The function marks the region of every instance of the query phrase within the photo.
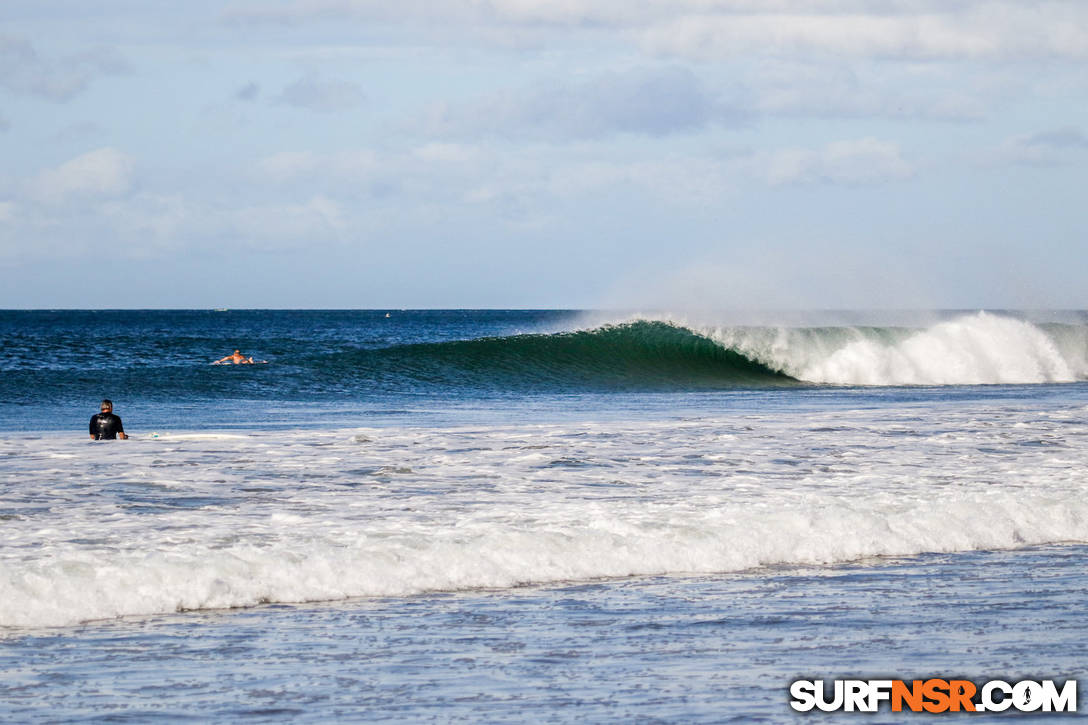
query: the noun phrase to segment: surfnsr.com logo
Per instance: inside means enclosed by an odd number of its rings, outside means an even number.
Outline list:
[[[930,678],[925,680],[833,680],[826,689],[824,680],[796,680],[790,686],[791,706],[795,711],[806,712],[816,709],[821,711],[876,712],[887,702],[892,712],[910,711],[934,713],[955,712],[1002,712],[1010,709],[1022,712],[1075,712],[1077,708],[1077,680],[1068,679],[1059,687],[1054,680],[1025,680],[1013,683],[1000,680],[993,680],[978,684],[968,680]]]

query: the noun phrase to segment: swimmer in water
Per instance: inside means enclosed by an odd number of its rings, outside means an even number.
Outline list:
[[[239,352],[241,351],[237,349],[232,354],[214,362],[213,364],[254,364],[254,359],[250,356],[248,357]]]
[[[128,435],[124,432],[121,418],[113,413],[113,404],[108,398],[101,402],[100,413],[91,417],[89,427],[90,439],[95,440],[105,440],[128,439]]]

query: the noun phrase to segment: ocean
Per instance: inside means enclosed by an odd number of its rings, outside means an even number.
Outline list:
[[[61,311],[0,311],[0,388],[7,423],[0,437],[0,721],[493,722],[786,722],[810,718],[898,722],[910,715],[799,714],[790,707],[789,684],[798,679],[1077,679],[1086,682],[1088,570],[1088,313],[1007,311],[740,313],[449,310],[283,311]],[[102,398],[112,399],[130,440],[92,443],[86,426]],[[237,347],[266,365],[211,365]]]

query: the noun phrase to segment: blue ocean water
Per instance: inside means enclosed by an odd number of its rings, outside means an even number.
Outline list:
[[[397,420],[396,416],[455,422],[477,414],[489,420],[524,403],[547,415],[575,408],[597,412],[718,407],[717,399],[756,405],[834,404],[858,395],[895,400],[1006,395],[978,384],[1073,382],[1085,379],[1088,321],[1081,312],[1050,313],[1058,321],[1011,331],[994,321],[1011,322],[1014,318],[943,313],[949,331],[931,323],[938,313],[892,316],[896,325],[745,326],[679,321],[675,317],[536,310],[311,311],[223,310],[67,310],[59,311],[0,311],[0,395],[18,411],[9,417],[9,430],[77,430],[102,397],[115,398],[142,428],[330,426]],[[213,366],[208,364],[238,347],[269,366]],[[825,364],[860,343],[863,348],[836,369]],[[959,336],[963,349],[952,349],[942,337]],[[861,318],[858,313],[825,315],[813,319]],[[959,373],[946,381],[943,369]]]
[[[86,720],[407,721],[789,721],[788,683],[797,677],[1078,677],[1085,661],[1084,555],[1088,540],[1088,320],[1084,313],[843,313],[761,317],[548,311],[227,311],[0,311],[0,385],[10,422],[0,441],[0,717],[21,722]],[[85,425],[102,397],[112,398],[131,440],[89,443]],[[268,365],[210,365],[237,347]]]

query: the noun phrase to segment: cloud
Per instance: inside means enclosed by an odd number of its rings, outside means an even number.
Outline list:
[[[314,76],[304,76],[285,87],[276,100],[280,104],[322,112],[338,112],[352,109],[362,104],[365,100],[365,95],[357,84],[345,81],[333,81],[322,80]]]
[[[52,140],[62,142],[84,141],[90,138],[102,136],[106,131],[100,124],[90,121],[79,121],[65,126],[51,136]]]
[[[534,146],[504,150],[483,146],[432,142],[399,152],[379,154],[368,150],[345,150],[328,154],[305,152],[281,152],[255,160],[251,173],[255,185],[275,184],[277,193],[305,188],[345,203],[346,208],[366,209],[368,214],[378,208],[395,209],[408,205],[418,213],[422,208],[449,209],[486,205],[497,208],[547,207],[556,204],[579,204],[592,195],[632,195],[641,200],[663,201],[685,207],[715,203],[733,188],[741,173],[730,158],[729,164],[720,159],[671,154],[665,158],[612,160],[559,158],[548,147]]]
[[[260,92],[260,86],[255,82],[252,81],[240,87],[234,94],[235,100],[248,101],[252,101],[256,99]]]
[[[235,2],[225,8],[220,15],[222,21],[228,25],[254,27],[265,25],[277,25],[296,26],[306,23],[319,22],[369,22],[417,20],[421,22],[440,22],[452,19],[479,17],[481,13],[472,8],[473,1],[453,0],[449,2],[435,3],[428,0],[401,0],[397,3],[379,2],[372,0],[295,0],[291,2]]]
[[[700,132],[716,126],[739,127],[762,118],[789,116],[839,118],[924,119],[942,121],[976,121],[984,117],[993,100],[974,87],[963,89],[952,76],[933,66],[904,69],[854,69],[793,61],[760,63],[728,73],[698,75],[691,69],[674,65],[606,72],[563,81],[551,80],[523,88],[497,92],[462,101],[438,103],[420,114],[421,121],[398,124],[398,129],[430,137],[472,139],[498,138],[555,141],[597,140],[624,133],[658,138]]]
[[[434,142],[415,148],[412,152],[413,156],[426,162],[453,163],[464,163],[472,160],[478,156],[478,148],[461,144]]]
[[[747,115],[978,121],[998,111],[1018,93],[1042,95],[1064,92],[1069,99],[1083,89],[1082,65],[1088,58],[1088,3],[1060,0],[1030,3],[1001,0],[655,0],[639,3],[622,0],[451,0],[441,3],[412,0],[389,4],[365,0],[296,0],[273,2],[246,1],[233,4],[223,16],[255,33],[281,23],[294,27],[315,56],[344,49],[329,46],[329,30],[370,26],[383,47],[419,48],[425,56],[451,46],[498,50],[515,63],[530,57],[563,57],[569,78],[528,88],[484,94],[475,99],[433,105],[415,129],[447,138],[596,139],[623,132],[652,136],[686,132]],[[693,74],[686,83],[674,78],[670,101],[649,109],[636,104],[653,90],[638,88],[663,61],[690,65]],[[587,77],[585,60],[606,56],[643,65],[642,69]],[[1072,80],[1072,87],[1053,92],[1030,68],[1038,60],[1052,65],[1044,79]]]
[[[265,251],[279,251],[295,248],[303,248],[313,243],[339,238],[347,229],[344,213],[339,203],[322,196],[316,196],[304,203],[274,204],[246,207],[228,212],[227,219],[234,235],[246,245]]]
[[[349,199],[355,204],[390,203],[394,197],[409,200],[411,204],[429,203],[454,197],[460,199],[465,189],[479,182],[480,177],[494,177],[498,163],[495,157],[483,154],[475,147],[456,144],[430,143],[400,152],[380,154],[368,149],[348,149],[326,154],[303,151],[284,151],[260,158],[254,162],[249,173],[255,184],[264,185],[273,184],[276,192],[301,188],[336,199]],[[507,157],[503,163],[516,163]]]
[[[129,64],[115,49],[104,47],[86,49],[55,60],[42,58],[28,40],[14,35],[0,35],[0,86],[13,92],[41,97],[54,102],[65,102],[87,89],[92,81],[100,76],[121,74],[129,71]]]
[[[1071,153],[1088,150],[1088,137],[1077,128],[1066,127],[1029,135],[1013,137],[1004,141],[994,155],[994,160],[1000,163],[1011,163],[1025,165],[1048,166],[1057,165],[1068,161]]]
[[[906,69],[880,64],[857,66],[774,60],[758,63],[755,71],[745,78],[754,114],[765,116],[807,116],[849,118],[857,117],[951,121],[978,120],[984,116],[988,101],[977,88],[959,88],[950,72],[938,64],[913,64]]]
[[[808,3],[772,4],[770,9],[731,11],[728,3],[708,3],[705,11],[680,14],[675,19],[645,28],[641,36],[645,47],[654,52],[688,57],[719,58],[751,54],[790,57],[825,55],[863,58],[938,59],[963,59],[1017,57],[1063,57],[1080,60],[1088,56],[1088,14],[1082,5],[1071,3],[1032,4],[976,1],[947,3],[941,7],[928,4],[830,3],[822,11]]]
[[[137,193],[130,197],[110,201],[97,205],[96,211],[109,223],[112,237],[125,242],[124,249],[129,256],[148,257],[166,251],[177,250],[208,232],[206,226],[211,215],[210,210],[192,202],[179,194]]]
[[[4,116],[0,114],[0,132],[5,132],[10,130],[11,126],[10,121]]]
[[[880,0],[677,0],[635,3],[622,0],[450,0],[441,4],[419,0],[385,3],[369,0],[296,0],[284,3],[234,3],[222,15],[231,24],[258,26],[268,24],[300,25],[311,22],[412,24],[475,30],[503,45],[518,29],[586,29],[620,33],[650,52],[689,57],[776,56],[832,55],[850,57],[939,58],[1052,57],[1082,59],[1088,56],[1088,8],[1083,3],[1055,1],[1036,3],[984,0],[889,2]],[[454,43],[461,33],[445,36]]]
[[[554,197],[575,200],[591,194],[613,194],[617,192],[634,192],[656,202],[667,202],[682,208],[699,207],[703,208],[720,203],[726,196],[731,195],[742,180],[742,173],[730,159],[722,159],[706,156],[693,157],[674,154],[660,159],[620,162],[593,161],[562,165],[551,172],[546,180],[546,190]]]
[[[350,222],[350,212],[340,201],[318,194],[301,201],[258,200],[247,203],[237,199],[207,198],[176,193],[138,192],[127,196],[62,206],[47,215],[37,214],[15,202],[0,202],[0,259],[50,259],[97,254],[102,238],[117,243],[116,254],[129,259],[169,258],[174,255],[206,255],[234,254],[240,250],[280,253],[342,242],[354,227]],[[18,239],[34,238],[35,245],[18,244]]]
[[[363,22],[416,20],[422,22],[448,23],[457,21],[474,24],[489,22],[499,25],[544,25],[565,27],[583,25],[613,25],[668,14],[668,8],[663,8],[660,3],[632,3],[627,0],[448,0],[439,4],[428,0],[402,0],[397,3],[375,2],[371,0],[295,0],[290,2],[275,4],[268,2],[237,2],[227,7],[220,17],[230,25],[261,25],[268,24],[297,25],[308,22]]]
[[[549,198],[578,199],[593,194],[638,193],[676,207],[711,208],[756,182],[773,186],[828,184],[850,186],[882,184],[911,178],[917,171],[904,157],[896,144],[871,138],[831,142],[818,149],[791,148],[718,154],[672,154],[664,158],[600,161],[569,162],[557,165],[528,195]]]
[[[576,139],[596,139],[620,133],[627,133],[658,137],[699,130],[714,122],[737,122],[741,115],[725,97],[710,92],[690,70],[678,66],[607,73],[569,83],[543,83],[529,89],[493,94],[466,103],[432,108],[424,131],[440,136],[473,137],[499,136],[511,138]]]
[[[28,193],[33,200],[44,203],[58,204],[72,197],[95,198],[107,198],[121,196],[129,191],[132,184],[133,163],[132,158],[110,146],[86,153],[56,167],[42,171],[28,183]]]
[[[1058,149],[1081,149],[1088,148],[1088,137],[1079,129],[1068,127],[1035,134],[1019,140],[1021,144],[1028,147]]]
[[[367,150],[346,150],[333,154],[321,154],[289,151],[279,152],[262,158],[257,161],[254,169],[257,177],[281,183],[319,176],[326,179],[332,179],[337,182],[356,181],[370,177],[379,167],[378,157],[374,152]]]
[[[914,174],[914,167],[903,158],[897,145],[872,138],[834,142],[818,150],[795,148],[778,150],[754,157],[754,169],[771,185],[827,183],[850,185],[862,185],[907,179]]]

